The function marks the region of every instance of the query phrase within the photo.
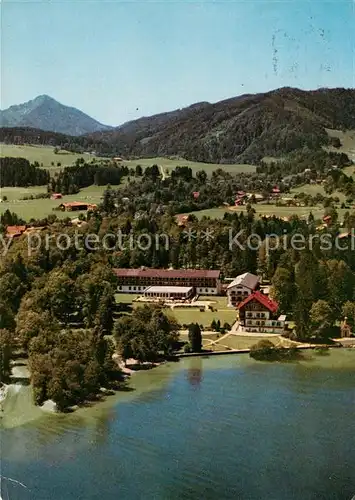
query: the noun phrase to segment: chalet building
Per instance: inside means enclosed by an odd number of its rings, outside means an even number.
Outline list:
[[[220,271],[214,270],[180,269],[182,270],[139,268],[141,269],[126,269],[121,268],[112,270],[117,277],[118,281],[118,292],[127,293],[143,293],[148,287],[156,286],[193,287],[194,294],[213,295],[219,295],[221,288],[220,275]]]
[[[149,298],[155,299],[176,300],[183,301],[191,299],[194,295],[194,291],[193,287],[168,286],[152,286],[147,288],[144,292],[144,297]]]
[[[238,306],[240,323],[242,327],[243,331],[257,333],[280,333],[284,332],[286,316],[283,315],[278,317],[277,313],[278,307],[278,303],[267,297],[259,291],[257,291],[250,295],[242,302]]]
[[[241,302],[248,296],[254,292],[259,286],[260,281],[259,277],[253,274],[247,272],[243,274],[236,277],[228,286],[226,291],[228,300],[228,307],[235,307]]]

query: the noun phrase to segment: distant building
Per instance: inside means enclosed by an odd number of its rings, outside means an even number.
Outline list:
[[[194,291],[193,287],[171,286],[149,286],[144,292],[144,296],[148,298],[158,299],[175,300],[186,300],[192,298],[194,295]]]
[[[118,291],[124,293],[143,293],[148,287],[155,286],[161,286],[165,287],[169,286],[188,287],[193,287],[194,294],[213,295],[218,295],[221,289],[220,276],[220,271],[214,270],[180,269],[181,270],[163,269],[151,269],[147,268],[129,269],[117,268],[119,269],[112,269],[118,280]]]
[[[340,329],[342,338],[347,338],[351,336],[352,332],[350,325],[347,322],[347,317],[345,317],[343,321],[341,323]]]
[[[53,200],[57,200],[62,198],[62,194],[60,193],[52,193],[51,198]]]
[[[68,203],[63,203],[57,207],[61,210],[66,211],[87,211],[94,210],[98,207],[97,206],[96,204],[91,204],[83,202],[66,202]]]
[[[238,303],[242,302],[246,297],[252,293],[258,288],[260,280],[258,276],[247,272],[243,274],[236,277],[227,287],[228,307],[236,307]]]
[[[179,227],[185,227],[187,225],[189,216],[187,215],[179,214],[175,216],[177,223]]]
[[[6,231],[6,236],[12,238],[20,236],[26,231],[27,226],[25,225],[15,225],[13,226],[7,226]]]
[[[242,302],[238,306],[240,323],[244,331],[256,333],[280,333],[284,332],[286,316],[282,315],[277,317],[278,303],[268,297],[259,291],[257,291],[250,295]]]
[[[328,216],[324,216],[322,219],[323,221],[326,225],[330,225],[332,221],[332,219],[331,215],[326,215]]]

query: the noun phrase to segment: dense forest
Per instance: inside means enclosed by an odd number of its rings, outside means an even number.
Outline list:
[[[11,187],[24,187],[40,185],[45,185],[49,183],[50,175],[48,171],[40,168],[39,163],[32,164],[25,158],[2,157],[0,160],[0,187],[10,186]]]

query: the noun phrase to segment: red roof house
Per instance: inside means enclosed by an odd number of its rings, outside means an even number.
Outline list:
[[[265,295],[259,291],[255,291],[242,302],[238,305],[240,325],[244,331],[266,333],[282,333],[285,327],[285,316],[277,317],[278,303]]]
[[[6,231],[6,236],[9,237],[15,237],[20,236],[25,232],[26,228],[26,226],[24,225],[15,225],[13,226],[7,226]]]
[[[277,312],[278,308],[278,303],[265,295],[261,292],[257,291],[252,294],[248,296],[245,300],[238,305],[239,310],[245,307],[248,303],[253,302],[257,302],[262,306],[267,309],[273,314]]]

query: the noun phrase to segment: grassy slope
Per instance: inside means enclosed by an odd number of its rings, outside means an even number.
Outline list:
[[[347,154],[352,161],[355,161],[355,130],[349,130],[344,132],[339,130],[326,129],[329,136],[332,137],[336,137],[340,139],[342,146],[339,148],[330,147],[325,149],[336,152],[343,152]]]

